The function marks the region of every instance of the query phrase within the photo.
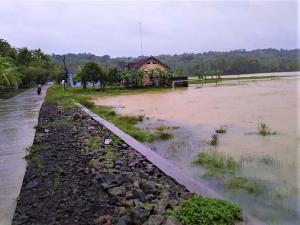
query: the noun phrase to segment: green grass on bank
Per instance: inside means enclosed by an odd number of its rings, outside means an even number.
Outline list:
[[[177,218],[185,225],[234,225],[238,221],[242,221],[242,214],[241,210],[239,206],[230,202],[223,200],[204,197],[200,195],[193,195],[192,197],[182,202],[179,207],[175,210],[169,210],[165,213],[172,216]]]
[[[145,90],[141,89],[130,89],[116,88],[108,89],[104,92],[99,90],[93,89],[88,89],[84,90],[81,88],[70,88],[65,91],[58,85],[54,85],[48,89],[46,97],[46,101],[56,103],[65,108],[71,108],[75,107],[74,102],[78,102],[105,119],[112,123],[131,136],[142,142],[150,142],[161,139],[162,140],[169,139],[173,137],[173,135],[162,130],[157,129],[146,131],[135,126],[140,122],[142,122],[144,118],[143,116],[125,116],[117,114],[111,107],[103,106],[95,106],[91,99],[95,95],[116,95],[122,93],[139,93],[147,91],[160,90],[163,88],[145,88]]]
[[[275,76],[250,76],[248,77],[243,77],[237,78],[239,77],[222,78],[218,79],[214,78],[209,78],[204,80],[204,84],[209,83],[214,83],[218,82],[219,83],[224,81],[239,80],[252,80],[269,79],[279,79],[279,77]],[[202,84],[203,81],[198,79],[189,79],[188,82],[190,84]]]
[[[113,87],[107,87],[104,91],[98,88],[88,88],[84,89],[81,87],[72,87],[67,90],[73,94],[87,95],[100,96],[113,96],[120,95],[133,94],[137,94],[149,92],[157,92],[165,90],[169,90],[172,88],[168,87],[146,87],[134,88],[130,87],[130,88],[115,86],[111,86]]]

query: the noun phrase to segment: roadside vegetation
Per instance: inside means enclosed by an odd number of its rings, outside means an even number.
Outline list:
[[[26,154],[25,159],[29,161],[34,164],[37,168],[42,169],[44,168],[42,161],[35,155],[40,152],[48,150],[47,149],[47,147],[43,145],[37,144],[33,144],[33,145],[27,148],[26,150]]]
[[[52,61],[50,56],[42,52],[40,49],[30,50],[26,48],[15,48],[10,45],[6,40],[0,39],[0,98],[8,98],[13,96],[28,88],[32,87],[38,84],[45,84],[49,79],[56,80],[61,80],[65,78],[66,74],[62,67],[58,65]]]

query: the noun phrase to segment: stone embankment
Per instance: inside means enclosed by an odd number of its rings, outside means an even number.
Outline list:
[[[123,225],[129,224],[136,225],[178,225],[182,224],[174,217],[169,217],[164,214],[166,209],[173,209],[184,199],[191,195],[187,190],[161,171],[144,157],[129,146],[103,126],[82,111],[77,108],[66,110],[49,103],[44,103],[40,112],[39,122],[33,145],[28,151],[27,159],[28,163],[26,172],[14,217],[13,224],[45,224],[49,225],[56,224],[97,224],[108,225],[112,224]]]

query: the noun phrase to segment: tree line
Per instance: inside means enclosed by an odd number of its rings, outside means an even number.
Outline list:
[[[28,88],[32,87],[37,84],[45,84],[49,80],[60,80],[66,78],[66,73],[62,67],[54,62],[49,55],[43,53],[40,49],[30,50],[26,47],[22,48],[15,48],[11,46],[8,42],[3,39],[0,39],[0,94],[10,92],[19,89]]]
[[[208,52],[195,54],[193,53],[189,53],[170,55],[159,55],[155,57],[169,66],[176,75],[181,76],[183,75],[188,76],[197,76],[202,73],[206,74],[210,74],[220,70],[224,75],[235,74],[259,73],[268,72],[276,72],[299,71],[299,66],[300,50],[298,49],[289,50],[279,49],[259,49],[250,51],[242,50],[237,50],[225,52]],[[79,66],[83,66],[87,61],[93,61],[105,67],[118,66],[140,59],[139,58],[125,57],[120,57],[112,58],[108,55],[98,56],[88,53],[83,53],[79,54],[66,54],[67,62],[67,67],[76,68]],[[51,55],[52,59],[58,63],[61,63],[61,55]]]
[[[80,81],[84,89],[87,87],[88,82],[92,83],[94,87],[96,83],[100,82],[100,87],[103,91],[106,85],[108,84],[112,86],[116,86],[135,87],[143,87],[144,83],[143,81],[145,73],[150,77],[152,82],[153,82],[152,86],[158,86],[167,85],[167,80],[173,76],[172,71],[164,71],[157,69],[148,71],[140,70],[129,71],[127,70],[120,70],[117,66],[107,67],[103,66],[93,61],[89,61],[84,64],[82,69],[78,70],[73,77],[73,81],[77,82]]]

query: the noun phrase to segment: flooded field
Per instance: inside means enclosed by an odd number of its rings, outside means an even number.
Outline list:
[[[270,80],[248,81],[237,82],[233,81],[216,86],[196,86],[132,95],[126,95],[110,97],[102,97],[94,100],[97,105],[113,106],[120,114],[139,115],[145,115],[145,120],[138,125],[145,129],[151,129],[159,127],[174,135],[172,139],[164,141],[157,141],[147,144],[151,149],[171,161],[183,170],[190,176],[208,185],[226,198],[239,203],[248,213],[257,217],[266,223],[280,225],[287,224],[294,225],[298,224],[300,212],[299,179],[297,170],[300,159],[297,146],[299,140],[298,107],[298,76]],[[216,143],[212,142],[215,133]],[[264,123],[267,127],[264,130]]]

